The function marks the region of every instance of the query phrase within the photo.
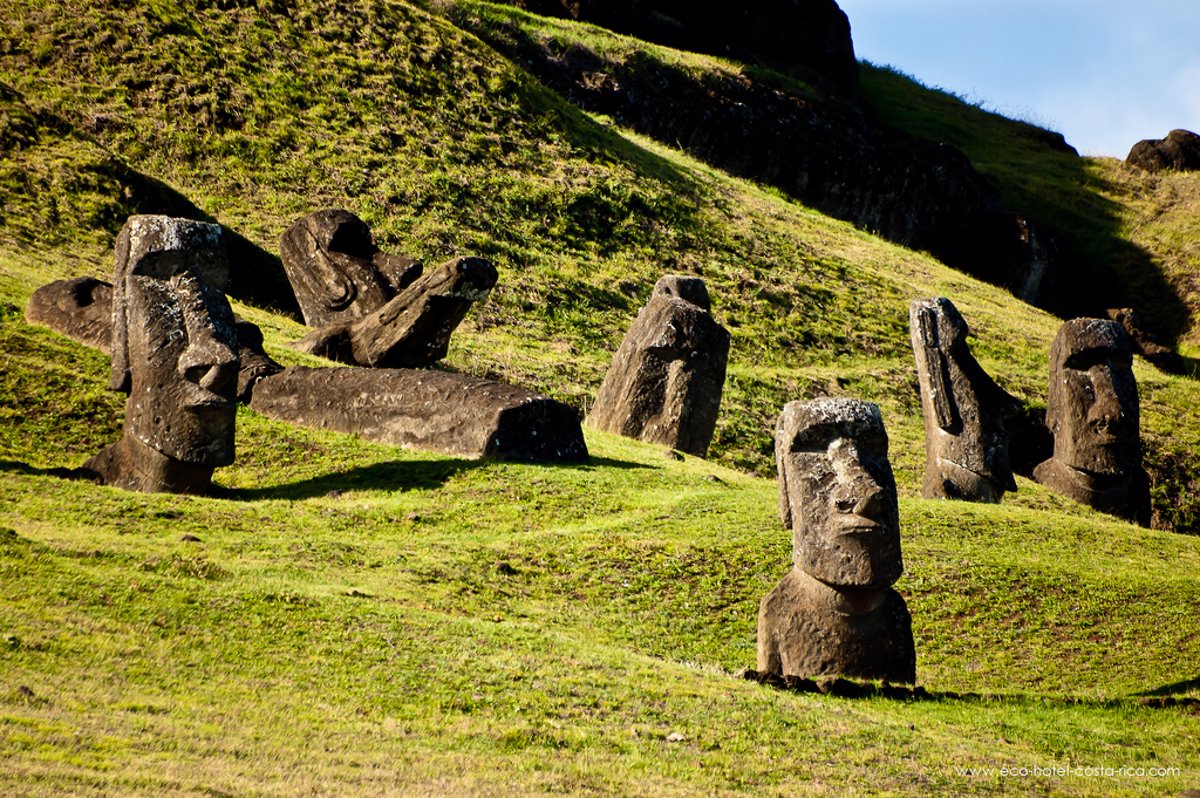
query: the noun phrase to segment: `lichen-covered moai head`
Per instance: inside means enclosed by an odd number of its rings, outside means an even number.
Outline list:
[[[974,359],[967,344],[968,327],[964,319],[948,298],[916,300],[910,306],[910,332],[916,362],[926,436],[926,467],[922,494],[927,498],[950,498],[977,501],[999,501],[1004,491],[1015,491],[1016,487],[1009,459],[1009,435],[1002,418],[1016,404],[1016,400],[1001,389]]]
[[[1068,321],[1060,329],[1051,347],[1047,423],[1054,437],[1054,459],[1071,468],[1097,475],[1115,475],[1140,470],[1139,400],[1136,382],[1132,370],[1132,342],[1119,323],[1108,320],[1080,318]]]
[[[114,281],[111,388],[128,392],[123,439],[87,463],[108,483],[140,490],[185,490],[196,493],[206,488],[213,468],[230,464],[234,458],[235,404],[239,361],[233,314],[222,290],[229,276],[221,228],[217,225],[160,216],[131,216],[117,238]]]
[[[779,475],[781,516],[784,524],[793,530],[793,560],[798,568],[827,585],[844,588],[881,588],[893,584],[903,572],[896,487],[888,456],[888,439],[877,405],[856,399],[822,399],[809,402],[792,402],[785,406],[776,429],[776,455]]]
[[[355,215],[341,209],[323,209],[303,217],[288,228],[281,237],[281,259],[307,324],[316,327],[360,318],[380,308],[420,275],[422,269],[412,259],[384,254],[375,244],[368,226]]]

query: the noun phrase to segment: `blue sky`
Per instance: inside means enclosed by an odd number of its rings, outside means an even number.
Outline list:
[[[949,89],[992,110],[1060,131],[1082,154],[1124,157],[1137,140],[1162,137],[1174,127],[1200,132],[1200,0],[870,0],[837,0],[850,19],[857,57],[897,67],[929,85]]]

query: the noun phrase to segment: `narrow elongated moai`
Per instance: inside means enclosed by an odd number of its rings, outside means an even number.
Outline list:
[[[213,469],[234,462],[235,402],[239,364],[233,313],[223,292],[229,276],[221,226],[162,216],[131,216],[118,236],[112,293],[111,388],[129,393],[122,438],[87,461],[83,467],[97,474],[105,484],[146,492],[206,493],[210,488]]]
[[[470,257],[456,258],[425,273],[413,259],[383,254],[376,246],[365,223],[345,210],[327,209],[310,214],[286,229],[281,241],[281,258],[308,325],[317,328],[294,345],[297,349],[349,364],[367,367],[406,368],[427,367],[446,356],[450,337],[474,302],[485,300],[498,279],[495,267],[486,259]]]
[[[896,490],[887,450],[887,437],[877,405],[856,399],[823,399],[786,404],[778,422],[775,439],[782,521],[793,532],[793,568],[761,602],[758,619],[757,671],[782,676],[813,677],[837,676],[911,683],[915,681],[915,652],[910,615],[902,597],[891,587],[903,572]]]
[[[647,305],[642,309],[628,331],[601,386],[586,423],[596,428],[704,457],[714,434],[725,377],[731,335],[712,317],[707,289],[700,278],[668,274],[657,282]]]
[[[1004,492],[1017,490],[1009,459],[1009,436],[1003,418],[1018,406],[1017,400],[998,386],[973,357],[967,344],[968,325],[948,298],[916,300],[910,306],[910,333],[917,369],[926,440],[926,462],[922,492],[924,498],[944,498],[986,502],[999,502]]]
[[[1137,384],[1132,371],[1132,341],[1118,322],[1081,317],[1062,324],[1050,349],[1049,385],[1046,420],[1054,439],[1053,455],[1034,469],[1034,479],[1050,489],[1103,512],[1149,525],[1149,481],[1141,463],[1140,418]]]

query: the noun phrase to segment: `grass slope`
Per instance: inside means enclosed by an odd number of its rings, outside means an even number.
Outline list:
[[[301,2],[286,13],[268,3],[1,3],[0,13],[0,364],[0,793],[19,795],[722,794],[1159,794],[1200,785],[1195,708],[1146,706],[1142,698],[1197,697],[1200,538],[1134,528],[1087,511],[1028,482],[1001,507],[920,501],[921,431],[907,340],[906,302],[915,296],[950,295],[973,326],[977,356],[1003,385],[1035,406],[1043,400],[1045,352],[1058,322],[1001,292],[578,113],[440,17],[403,2]],[[329,203],[363,215],[387,248],[430,258],[485,253],[501,266],[502,285],[456,337],[449,366],[534,386],[582,406],[592,394],[626,325],[662,271],[703,274],[735,345],[713,462],[671,460],[654,448],[589,431],[592,462],[571,468],[461,461],[300,429],[239,412],[237,464],[219,472],[216,498],[135,495],[59,478],[51,469],[74,466],[119,434],[121,398],[105,391],[106,359],[22,320],[20,310],[35,286],[55,277],[109,271],[111,239],[126,214],[163,200],[158,181],[267,250],[296,215]],[[825,395],[862,395],[883,405],[901,494],[906,574],[898,585],[913,610],[920,678],[933,701],[852,700],[782,693],[735,678],[753,662],[756,603],[789,567],[788,533],[779,527],[770,472],[770,426],[784,400]],[[1196,443],[1197,385],[1138,365],[1149,457],[1188,457]],[[1016,778],[957,774],[955,767],[1179,767],[1172,776]],[[295,321],[239,303],[280,361],[297,362],[282,344],[301,334]],[[1142,228],[1147,248],[1183,235],[1164,219]],[[1191,492],[1176,484],[1158,505],[1185,515]]]

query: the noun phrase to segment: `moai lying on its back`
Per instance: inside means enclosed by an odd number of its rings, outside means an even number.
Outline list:
[[[593,427],[632,438],[663,445],[702,457],[706,454],[715,429],[725,377],[730,341],[729,333],[711,316],[707,291],[701,278],[669,275],[659,279],[648,302],[629,329],[600,388],[597,399],[585,422]]]
[[[1053,456],[1034,469],[1035,480],[1052,490],[1101,511],[1146,525],[1150,522],[1148,478],[1141,464],[1138,388],[1132,370],[1132,341],[1117,321],[1081,318],[1064,322],[1051,346],[1047,411],[1047,424],[1054,438]]]
[[[915,682],[915,653],[909,612],[902,597],[891,586],[902,573],[897,496],[887,451],[887,437],[877,405],[849,398],[787,403],[778,422],[775,439],[782,522],[793,531],[793,568],[759,604],[757,670],[761,673],[801,677],[840,676],[910,683]]]
[[[105,484],[147,492],[205,493],[210,487],[213,469],[234,462],[235,402],[239,364],[233,314],[223,292],[229,274],[220,226],[161,216],[131,216],[117,238],[112,300],[113,307],[111,388],[128,392],[123,438],[86,462],[83,467],[97,473]]]
[[[946,298],[914,301],[910,306],[910,331],[916,363],[926,438],[926,463],[922,495],[926,498],[945,498],[998,503],[1004,492],[1017,490],[1009,460],[1009,436],[1002,418],[1017,406],[1017,400],[1001,389],[974,359],[967,345],[968,326],[954,305]]]
[[[456,258],[425,274],[412,259],[388,255],[378,250],[366,225],[351,213],[331,209],[312,213],[290,226],[281,239],[281,257],[308,325],[318,328],[295,345],[297,349],[354,365],[373,367],[428,367],[446,355],[450,336],[473,303],[485,299],[498,278],[493,264],[481,258]]]

